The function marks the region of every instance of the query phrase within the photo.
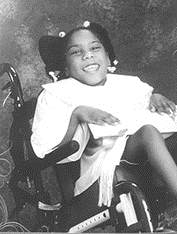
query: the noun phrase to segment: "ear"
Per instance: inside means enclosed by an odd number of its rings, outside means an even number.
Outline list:
[[[64,72],[66,77],[69,77],[70,76],[69,71],[67,67],[66,66]]]
[[[108,53],[107,56],[107,61],[108,67],[112,65],[111,64],[110,59]]]

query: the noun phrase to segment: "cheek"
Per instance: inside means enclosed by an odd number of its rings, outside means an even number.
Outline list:
[[[99,54],[99,58],[103,66],[107,68],[109,65],[110,67],[110,61],[109,57],[106,52],[103,52]]]
[[[111,64],[110,60],[108,55],[106,53],[105,58],[105,59],[107,66],[110,66]]]
[[[80,67],[79,61],[75,60],[71,59],[73,60],[68,60],[66,65],[68,65],[66,67],[68,72],[70,75],[74,74],[79,71],[79,67]]]

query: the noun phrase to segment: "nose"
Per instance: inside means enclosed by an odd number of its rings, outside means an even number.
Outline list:
[[[93,57],[93,53],[90,51],[86,51],[83,56],[84,61],[85,59],[89,59]]]

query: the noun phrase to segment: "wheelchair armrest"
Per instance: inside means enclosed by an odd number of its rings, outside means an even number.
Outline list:
[[[52,152],[46,155],[44,159],[41,160],[45,161],[43,163],[43,167],[42,169],[46,168],[49,164],[51,166],[56,164],[58,162],[71,155],[75,153],[79,150],[79,146],[80,147],[78,142],[74,140],[71,141],[57,148]]]
[[[19,174],[26,175],[30,175],[35,174],[44,169],[54,165],[58,162],[67,157],[78,151],[79,147],[79,143],[76,141],[71,141],[65,144],[64,144],[53,151],[45,156],[46,157],[42,159],[40,158],[30,159],[23,162],[15,169],[17,170]]]

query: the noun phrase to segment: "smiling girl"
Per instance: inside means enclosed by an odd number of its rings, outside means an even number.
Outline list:
[[[31,141],[34,150],[37,156],[41,158],[61,145],[68,142],[73,139],[78,141],[80,145],[78,152],[59,162],[65,165],[69,162],[67,169],[62,171],[59,177],[64,192],[63,197],[64,201],[69,201],[73,196],[81,193],[98,180],[100,184],[99,205],[103,204],[109,206],[112,198],[112,186],[114,173],[116,166],[123,159],[132,164],[140,166],[147,160],[158,173],[167,185],[172,194],[177,198],[177,167],[168,147],[168,138],[164,140],[161,129],[147,121],[143,122],[140,127],[130,134],[127,133],[128,126],[115,133],[115,129],[126,119],[132,119],[131,124],[134,124],[133,119],[142,123],[141,114],[136,114],[146,111],[153,116],[158,115],[162,120],[162,125],[164,125],[167,118],[175,129],[165,130],[175,142],[176,134],[173,134],[177,129],[171,116],[174,116],[176,109],[175,104],[160,94],[153,93],[153,88],[136,77],[113,74],[108,73],[109,68],[113,66],[115,61],[115,56],[114,51],[106,30],[101,26],[95,23],[91,23],[86,27],[82,26],[74,29],[63,37],[43,36],[40,41],[39,48],[41,56],[46,65],[47,70],[60,70],[60,81],[53,83],[47,84],[43,86],[44,89],[39,97],[34,118]],[[105,133],[104,136],[94,137],[94,127],[99,126],[103,128],[111,126],[114,130],[114,134]],[[156,113],[150,112],[152,107]],[[158,114],[164,112],[164,121],[162,115]],[[77,168],[72,166],[77,164]]]

